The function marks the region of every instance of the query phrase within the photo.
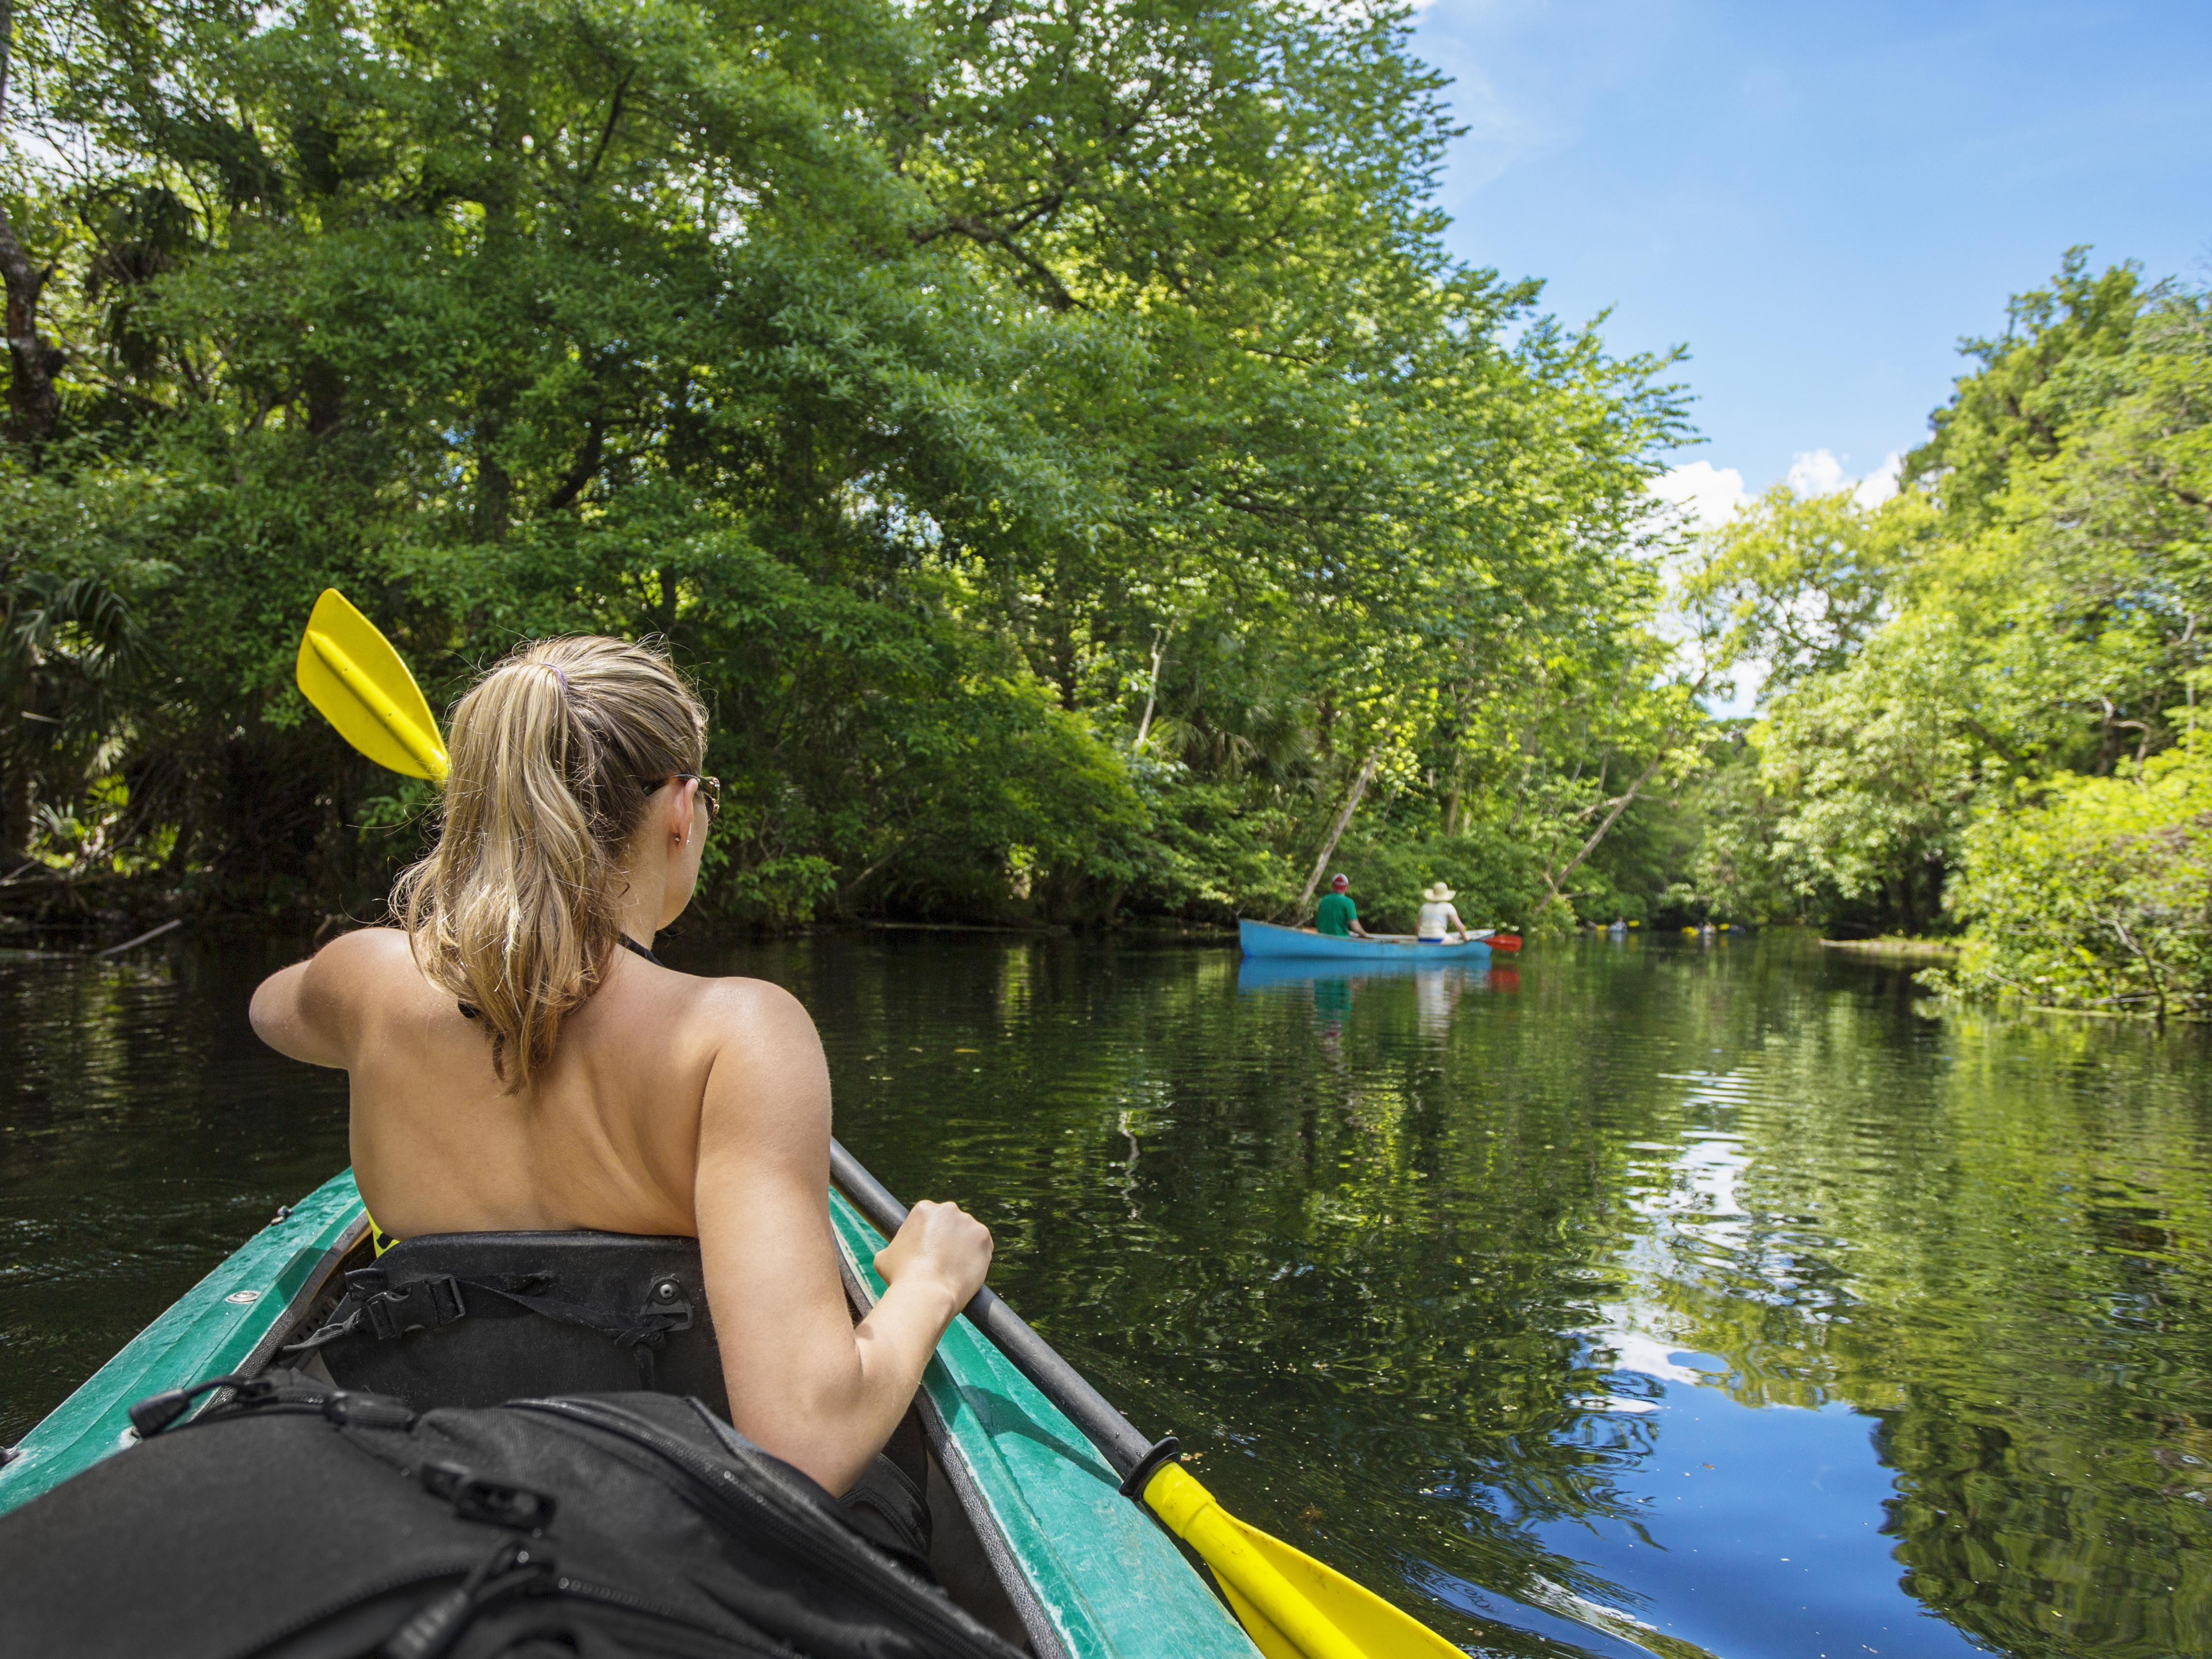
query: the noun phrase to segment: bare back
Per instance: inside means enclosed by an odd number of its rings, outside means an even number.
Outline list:
[[[698,1236],[697,1188],[702,1113],[716,1064],[778,1073],[779,1093],[810,1094],[826,1121],[829,1084],[818,1043],[793,1044],[788,1019],[761,1021],[766,1006],[790,1002],[781,990],[757,981],[696,979],[618,951],[593,996],[563,1021],[553,1060],[522,1092],[505,1093],[485,1030],[417,969],[403,933],[378,928],[348,936],[323,953],[303,990],[331,1006],[325,1023],[343,1032],[351,1087],[351,1152],[362,1193],[381,1228],[402,1237],[449,1231],[585,1228],[635,1234]]]

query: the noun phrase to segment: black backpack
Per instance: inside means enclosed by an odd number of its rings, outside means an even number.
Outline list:
[[[696,1401],[661,1394],[575,1395],[419,1413],[395,1399],[340,1389],[281,1370],[242,1385],[234,1398],[164,1433],[153,1401],[134,1413],[150,1436],[0,1519],[0,1655],[233,1659],[716,1659],[720,1656],[810,1656],[813,1659],[1012,1659],[1017,1651],[951,1601],[921,1563],[862,1537],[820,1486],[754,1446]]]

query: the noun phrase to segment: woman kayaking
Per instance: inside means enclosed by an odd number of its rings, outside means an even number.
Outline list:
[[[1423,944],[1465,943],[1468,932],[1454,905],[1455,891],[1440,880],[1424,890],[1417,921],[1417,942]]]
[[[391,905],[399,926],[355,931],[262,983],[251,1005],[255,1031],[287,1056],[349,1073],[353,1167],[381,1247],[416,1235],[579,1230],[697,1238],[735,1427],[835,1493],[853,1486],[905,1413],[939,1338],[986,1278],[991,1234],[955,1204],[921,1202],[875,1262],[890,1288],[857,1328],[848,1314],[828,1206],[831,1093],[819,1035],[795,999],[764,981],[686,976],[660,966],[650,946],[691,900],[720,786],[703,775],[705,710],[659,652],[605,638],[564,638],[523,647],[483,676],[453,712],[441,834],[431,854],[399,877]]]

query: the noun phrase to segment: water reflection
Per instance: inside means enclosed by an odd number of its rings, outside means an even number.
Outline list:
[[[912,937],[690,953],[689,965],[774,977],[805,998],[825,1031],[842,1135],[897,1189],[971,1201],[999,1234],[998,1285],[1149,1428],[1176,1427],[1231,1507],[1401,1597],[1476,1651],[1500,1654],[1822,1655],[2173,1655],[2211,1649],[2212,1357],[2205,1349],[2212,1133],[2200,1038],[2094,1024],[1932,1017],[1899,973],[1826,960],[1785,933],[1702,942],[1629,936],[1527,953],[1509,969],[1237,963],[1233,951]],[[255,1053],[241,1015],[257,959],[176,956],[172,983],[70,964],[0,968],[0,1073],[13,1080],[0,1148],[0,1438],[10,1437],[267,1213],[343,1161],[342,1085]]]
[[[2008,1651],[2154,1654],[2203,1650],[2203,1510],[2180,1493],[2204,1410],[2203,1230],[2177,1224],[2176,1207],[2201,1208],[2208,1127],[2199,1041],[2122,1029],[1927,1018],[1902,975],[1821,959],[1788,937],[1608,942],[1525,957],[1513,995],[1480,975],[1237,969],[1231,998],[1212,957],[1027,948],[1042,1002],[977,1040],[999,1112],[970,1115],[924,1055],[842,1107],[850,1133],[910,1188],[981,1194],[1018,1255],[1000,1276],[1146,1421],[1185,1428],[1231,1503],[1354,1570],[1428,1591],[1470,1615],[1453,1633],[1484,1650],[1959,1654],[1978,1642]],[[2081,1362],[2109,1346],[2126,1364],[2092,1379]],[[893,998],[917,1018],[957,992]],[[924,1127],[950,1113],[951,1150]]]

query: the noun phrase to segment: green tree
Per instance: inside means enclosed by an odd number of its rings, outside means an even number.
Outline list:
[[[2212,450],[2204,435],[2212,374],[2203,296],[2168,284],[2146,289],[2129,265],[2093,277],[2077,249],[2049,288],[2015,298],[2003,338],[1966,343],[1976,363],[1905,469],[1911,488],[1872,509],[1843,495],[1803,501],[1778,488],[1710,538],[1682,590],[1726,665],[1766,663],[1759,792],[1737,802],[1754,816],[1775,810],[1770,843],[1790,884],[1816,907],[1889,926],[1925,927],[1958,860],[2000,841],[1961,838],[1977,814],[2008,812],[2047,780],[2137,765],[2194,729],[2201,652]],[[1722,842],[1750,844],[1759,823],[1720,828]],[[1976,888],[1984,916],[1996,890]]]
[[[1934,538],[1938,516],[1926,496],[1909,492],[1869,507],[1850,489],[1803,497],[1782,482],[1701,539],[1698,562],[1680,584],[1684,605],[1703,623],[1723,672],[1747,663],[1763,672],[1762,702],[1812,675],[1841,669],[1895,611],[1904,579]]]
[[[1978,692],[1971,653],[1950,619],[1913,617],[1887,627],[1842,668],[1814,678],[1777,702],[1766,722],[1754,732],[1765,787],[1789,804],[1774,835],[1777,849],[1803,890],[1825,885],[1845,900],[1873,898],[1884,919],[1916,931],[1939,915],[1943,884],[1984,775],[1989,757],[1971,734]]]
[[[1951,907],[1971,928],[1961,961],[1936,981],[1948,989],[2022,997],[2037,1002],[2166,1015],[2212,1012],[2212,757],[2192,743],[2154,757],[2130,774],[2109,778],[2063,774],[2027,803],[1990,810],[1966,834],[1964,872],[1950,897]]]
[[[415,803],[343,753],[287,687],[297,623],[322,585],[343,586],[393,635],[440,697],[517,636],[580,628],[665,635],[714,704],[730,811],[709,883],[724,911],[772,923],[878,906],[1097,920],[1133,902],[1213,913],[1276,899],[1363,772],[1395,812],[1443,798],[1458,828],[1497,757],[1467,736],[1469,690],[1561,663],[1595,707],[1609,674],[1639,673],[1653,537],[1643,483],[1683,422],[1661,359],[1610,359],[1597,336],[1534,314],[1536,288],[1450,262],[1431,192],[1451,122],[1395,11],[1183,1],[1103,12],[843,3],[800,19],[737,0],[661,7],[315,3],[252,15],[181,0],[127,11],[82,0],[23,21],[13,228],[58,269],[32,307],[64,356],[54,420],[8,459],[138,559],[125,586],[161,673],[108,726],[115,775],[173,872],[270,903],[335,882],[364,898],[380,886]]]
[[[2094,276],[2088,272],[2087,247],[2069,248],[2051,287],[2014,296],[2008,307],[2006,331],[1995,338],[1963,338],[1959,349],[1980,367],[1956,381],[1952,399],[1929,415],[1930,438],[1906,456],[1901,481],[1932,489],[1961,533],[1985,527],[2002,516],[2000,501],[2020,471],[2057,456],[2081,418],[2112,400],[2114,371],[2128,349],[2144,295],[2136,266],[2124,263]]]

